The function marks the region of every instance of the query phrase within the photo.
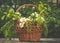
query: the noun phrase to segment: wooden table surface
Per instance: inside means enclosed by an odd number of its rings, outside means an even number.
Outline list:
[[[60,43],[60,38],[41,38],[39,42],[19,42],[18,38],[12,38],[12,40],[7,40],[4,38],[0,38],[0,43]]]

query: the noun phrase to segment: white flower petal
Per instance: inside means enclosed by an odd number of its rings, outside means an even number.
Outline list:
[[[34,16],[36,14],[32,13],[31,16]]]

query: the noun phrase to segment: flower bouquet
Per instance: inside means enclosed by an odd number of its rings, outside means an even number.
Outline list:
[[[32,4],[25,4],[21,6],[16,10],[17,15],[18,14],[20,14],[20,18],[19,16],[16,20],[15,18],[14,25],[14,26],[18,35],[20,41],[39,41],[41,37],[43,29],[43,26],[42,25],[45,21],[44,17],[41,15],[39,14],[41,13],[35,12],[31,14],[29,14],[31,15],[27,17],[21,16],[23,15],[19,13],[19,10],[24,7],[27,6],[32,6],[36,8],[37,10],[37,6]]]

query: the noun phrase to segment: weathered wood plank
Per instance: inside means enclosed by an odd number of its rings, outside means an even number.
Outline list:
[[[19,39],[17,38],[12,38],[11,40],[7,40],[3,38],[0,38],[0,43],[60,43],[60,38],[41,38],[39,42],[19,42]]]

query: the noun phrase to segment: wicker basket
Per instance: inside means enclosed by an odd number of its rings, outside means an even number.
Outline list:
[[[20,28],[19,22],[20,24],[20,18],[16,19],[14,22],[14,26],[16,31],[19,38],[19,41],[39,41],[41,37],[42,31],[42,26],[38,26],[37,24],[33,24],[32,29],[30,32],[28,32],[24,29],[26,29],[26,27]],[[18,12],[19,12],[20,9],[25,6],[33,6],[37,8],[37,6],[32,4],[25,4],[21,6],[15,11]]]

